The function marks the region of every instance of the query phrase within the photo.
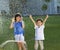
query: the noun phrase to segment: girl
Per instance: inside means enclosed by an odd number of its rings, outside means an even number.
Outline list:
[[[16,13],[15,18],[12,18],[12,22],[10,26],[10,28],[14,28],[14,31],[15,39],[17,42],[19,49],[20,50],[22,50],[23,47],[23,50],[27,50],[26,49],[24,45],[24,34],[23,36],[24,32],[24,27],[25,27],[21,17],[21,15],[17,14]]]
[[[46,20],[38,19],[37,18],[36,23],[32,17],[32,15],[30,15],[30,18],[34,24],[35,30],[35,42],[34,49],[37,50],[38,50],[38,42],[40,46],[40,49],[43,50],[44,50],[43,39],[44,41],[44,28],[45,26],[44,25],[48,17],[48,14],[45,19]]]

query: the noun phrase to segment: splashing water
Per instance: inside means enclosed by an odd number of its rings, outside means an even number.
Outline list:
[[[1,15],[0,17],[0,34],[4,33],[3,32],[3,20]]]

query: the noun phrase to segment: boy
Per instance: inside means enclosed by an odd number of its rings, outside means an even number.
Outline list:
[[[37,50],[38,50],[38,42],[40,46],[40,49],[43,50],[44,50],[43,39],[44,41],[44,28],[45,26],[44,25],[48,17],[48,14],[44,20],[40,19],[37,19],[35,23],[34,18],[33,20],[32,15],[30,15],[30,18],[34,24],[35,30],[35,42],[34,49]]]

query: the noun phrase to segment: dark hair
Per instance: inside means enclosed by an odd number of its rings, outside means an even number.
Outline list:
[[[15,21],[16,23],[16,19],[19,15],[20,18],[22,16],[20,14],[16,14],[15,17]]]
[[[39,19],[37,19],[36,22],[40,21],[43,22],[43,19],[41,18]]]

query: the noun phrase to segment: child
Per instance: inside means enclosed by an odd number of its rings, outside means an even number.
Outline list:
[[[35,30],[35,42],[34,49],[37,50],[38,50],[38,42],[40,46],[40,49],[43,50],[44,50],[43,39],[44,41],[44,28],[45,26],[44,25],[48,17],[48,14],[45,19],[46,20],[38,19],[37,18],[36,23],[32,17],[32,15],[30,15],[30,18],[34,24]]]
[[[15,39],[17,42],[19,49],[19,50],[23,50],[21,49],[26,50],[25,46],[24,45],[24,34],[23,36],[24,32],[24,27],[25,27],[21,17],[21,15],[17,14],[16,13],[15,18],[12,18],[12,24],[11,22],[10,28],[14,28],[14,31]]]

